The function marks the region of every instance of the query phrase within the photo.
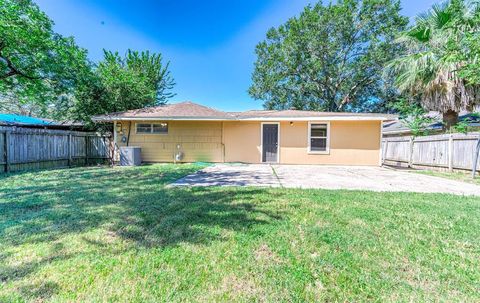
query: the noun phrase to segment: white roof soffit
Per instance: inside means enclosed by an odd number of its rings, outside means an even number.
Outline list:
[[[385,121],[394,120],[390,117],[384,116],[335,116],[313,117],[253,117],[231,118],[227,117],[223,118],[201,117],[116,117],[110,116],[112,117],[103,117],[93,118],[92,120],[96,122],[130,121]]]

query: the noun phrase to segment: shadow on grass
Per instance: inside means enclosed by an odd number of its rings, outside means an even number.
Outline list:
[[[259,196],[265,189],[174,188],[165,188],[164,185],[195,171],[199,167],[191,166],[156,166],[124,169],[88,168],[54,171],[37,174],[14,175],[4,178],[10,185],[0,187],[0,240],[4,248],[11,248],[19,245],[45,243],[57,243],[65,237],[78,237],[87,244],[108,249],[112,239],[128,242],[128,249],[175,246],[181,243],[192,243],[200,245],[208,245],[213,241],[222,241],[222,229],[246,233],[254,225],[269,224],[282,219],[282,212],[263,209]],[[75,257],[69,254],[63,254],[61,249],[44,258],[13,267],[0,266],[0,282],[19,280],[37,271],[45,264]],[[82,235],[87,232],[95,230],[106,236],[93,240]],[[38,288],[46,287],[53,292],[56,287],[42,284]],[[264,196],[265,202],[272,197]],[[4,258],[10,257],[5,253]]]
[[[31,298],[35,298],[35,302],[42,302],[48,299],[52,296],[57,292],[59,288],[58,284],[50,281],[44,281],[39,283],[31,283],[24,285],[19,288],[19,292],[21,293],[23,297]]]
[[[65,254],[61,253],[55,253],[39,260],[28,262],[22,263],[24,264],[8,267],[1,266],[0,277],[0,282],[4,282],[9,281],[13,279],[18,280],[23,278],[29,275],[37,270],[43,266],[49,264],[53,262],[65,260],[75,256],[71,254]]]

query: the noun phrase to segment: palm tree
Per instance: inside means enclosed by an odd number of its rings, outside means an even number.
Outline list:
[[[459,112],[463,110],[472,110],[480,95],[480,86],[470,84],[459,76],[459,69],[468,62],[458,60],[454,52],[455,45],[461,41],[467,31],[478,29],[478,25],[473,18],[479,11],[479,6],[476,1],[452,0],[441,4],[436,4],[428,12],[417,17],[415,25],[401,35],[397,40],[405,51],[404,55],[390,62],[387,66],[387,71],[394,76],[396,85],[400,91],[420,99],[423,107],[428,110],[438,111],[443,114],[444,127],[448,129],[457,123]]]

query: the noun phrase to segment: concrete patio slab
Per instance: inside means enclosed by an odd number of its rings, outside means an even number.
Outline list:
[[[463,182],[438,177],[430,176],[404,171],[398,171],[393,169],[378,167],[355,167],[333,166],[313,166],[301,165],[287,166],[279,165],[274,167],[282,186],[292,188],[313,188],[336,189],[361,190],[401,192],[442,193],[447,193],[461,195],[475,195],[480,196],[480,186]]]
[[[215,164],[178,180],[170,185],[177,186],[251,186],[274,187],[279,187],[281,186],[278,179],[275,175],[271,166],[264,164]]]
[[[170,184],[174,186],[252,186],[298,188],[311,188],[361,190],[398,192],[445,193],[460,195],[473,195],[480,196],[480,186],[458,181],[437,177],[378,167],[327,166],[313,165],[279,165],[257,164],[215,164]]]

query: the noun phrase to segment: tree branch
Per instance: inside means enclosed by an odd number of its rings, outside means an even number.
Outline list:
[[[345,97],[344,97],[338,106],[339,111],[340,110],[347,104],[351,101],[351,97],[353,97],[357,94],[357,90],[360,86],[364,86],[374,82],[374,80],[370,78],[366,78],[361,81],[360,81],[352,87]]]
[[[10,59],[2,54],[2,50],[6,47],[4,41],[0,41],[0,60],[3,60],[6,64],[9,70],[9,71],[4,74],[0,75],[0,80],[8,78],[17,75],[28,79],[33,80],[41,79],[41,77],[28,75],[15,67]]]

